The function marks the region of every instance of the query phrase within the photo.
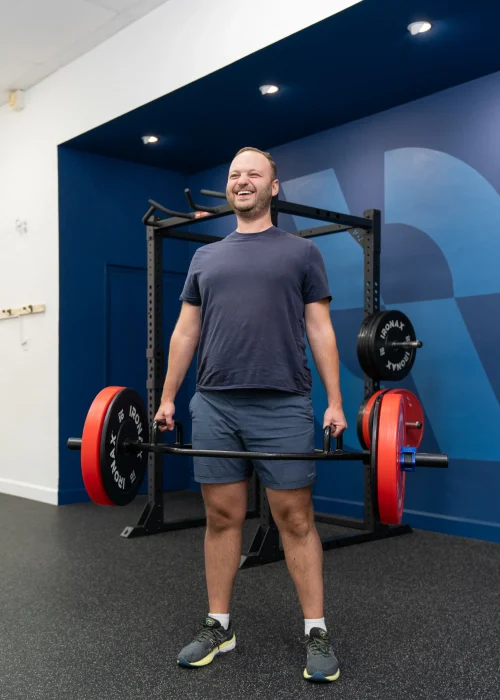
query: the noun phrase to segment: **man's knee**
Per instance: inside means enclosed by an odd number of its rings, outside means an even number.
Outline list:
[[[315,527],[314,518],[307,508],[299,510],[295,509],[285,509],[281,512],[276,521],[279,529],[282,534],[287,534],[294,537],[299,538],[307,537]]]
[[[241,527],[245,518],[245,512],[242,513],[239,509],[235,509],[230,507],[220,506],[206,507],[207,527],[212,531],[221,531],[237,527]]]
[[[246,517],[247,504],[246,493],[241,487],[235,485],[205,486],[204,484],[203,491],[207,522],[207,527],[213,532],[218,532],[237,527],[241,527]]]
[[[301,538],[307,536],[315,529],[314,510],[312,500],[312,491],[311,487],[292,490],[285,490],[267,489],[267,494],[274,520],[282,535],[288,535]]]

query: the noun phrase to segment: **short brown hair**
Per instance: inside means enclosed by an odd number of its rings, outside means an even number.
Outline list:
[[[266,152],[254,147],[243,147],[234,155],[235,159],[239,155],[245,152],[249,151],[258,153],[264,156],[269,162],[271,166],[272,180],[277,179],[277,170],[276,165],[270,153]]]

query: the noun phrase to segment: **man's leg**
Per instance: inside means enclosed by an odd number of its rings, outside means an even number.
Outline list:
[[[300,601],[306,618],[323,618],[322,546],[316,531],[312,501],[312,489],[316,476],[315,461],[255,460],[254,465],[261,483],[265,485],[272,513],[281,535],[288,567],[296,586]],[[286,392],[269,391],[250,402],[245,413],[245,421],[242,427],[242,436],[246,449],[251,451],[313,453],[314,449],[314,418],[311,397]]]
[[[202,484],[202,492],[205,504],[207,519],[207,524],[205,540],[205,563],[207,586],[209,602],[209,612],[220,615],[229,614],[231,597],[234,579],[239,567],[241,556],[241,537],[242,525],[246,517],[248,481],[241,481],[236,483],[224,484]]]
[[[286,490],[266,489],[272,514],[281,535],[288,569],[295,584],[305,619],[319,619],[324,617],[323,552],[321,543],[315,524],[312,500],[312,486],[300,489]]]
[[[233,582],[241,559],[241,528],[246,516],[248,467],[247,461],[242,459],[194,457],[194,472],[196,481],[201,484],[207,519],[205,542],[205,565],[209,604],[208,614],[193,641],[180,651],[177,662],[182,666],[197,667],[208,665],[215,656],[235,648],[236,640],[229,613]],[[192,419],[192,449],[225,450],[241,451],[245,448],[237,433],[237,425],[234,421],[234,408],[230,397],[223,391],[196,392],[190,404],[190,411]]]
[[[307,656],[306,666],[303,672],[303,677],[308,680],[326,682],[336,680],[340,674],[339,665],[328,636],[324,619],[323,552],[321,542],[315,526],[312,498],[312,486],[293,490],[267,488],[267,493],[272,513],[281,535],[288,567],[296,587],[305,618],[305,625]]]
[[[225,484],[202,484],[202,492],[205,504],[207,523],[205,539],[205,565],[209,604],[208,614],[200,631],[192,642],[181,650],[177,659],[178,664],[185,667],[199,667],[208,665],[216,655],[235,649],[236,640],[229,614],[234,579],[239,566],[241,554],[241,529],[246,516],[247,502],[247,481]]]
[[[305,619],[304,627],[307,643],[307,660],[303,678],[325,681],[334,680],[339,676],[338,663],[329,640],[324,619],[323,556],[322,544],[316,529],[312,501],[312,487],[316,479],[315,460],[255,460],[254,465],[261,483],[265,486],[271,511],[280,532],[289,571],[295,584]],[[248,404],[242,429],[242,436],[246,449],[251,451],[313,453],[315,429],[311,397],[283,392],[268,392]]]
[[[196,481],[200,482],[207,516],[207,527],[205,541],[205,563],[210,612],[220,614],[228,614],[233,581],[239,565],[241,556],[241,528],[246,516],[249,467],[246,460],[220,457],[194,457],[194,472]],[[192,449],[242,451],[244,446],[239,434],[231,392],[217,391],[197,391],[190,403],[192,422]]]

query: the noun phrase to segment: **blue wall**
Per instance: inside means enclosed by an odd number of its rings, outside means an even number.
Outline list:
[[[183,190],[187,181],[178,174],[76,151],[61,146],[59,150],[60,273],[60,427],[59,431],[60,453],[59,503],[69,503],[87,500],[80,471],[79,455],[66,450],[67,437],[81,435],[87,411],[96,394],[107,385],[124,385],[137,389],[145,400],[147,331],[146,243],[145,228],[141,222],[149,198],[166,201],[174,208],[184,207]],[[191,257],[189,247],[184,241],[164,241],[164,295],[165,352],[180,309],[179,297]],[[170,460],[165,475],[165,489],[185,488],[189,485],[190,473],[186,457]],[[188,401],[195,382],[191,372],[176,400],[176,418],[188,423]]]
[[[500,275],[497,270],[500,259],[500,140],[497,136],[500,113],[500,73],[272,150],[278,164],[283,198],[359,215],[367,208],[379,208],[383,211],[382,303],[407,312],[424,343],[411,376],[402,384],[420,396],[426,413],[426,431],[422,450],[447,452],[451,458],[449,471],[421,470],[408,476],[405,520],[417,527],[500,541],[500,465],[496,442],[500,413],[500,364],[497,359],[500,336]],[[90,403],[99,390],[111,382],[133,386],[144,394],[146,333],[146,244],[141,218],[151,197],[183,209],[182,188],[188,184],[197,197],[200,188],[225,189],[227,165],[186,179],[174,173],[60,148],[60,503],[85,500],[77,456],[64,448],[68,435],[79,435]],[[355,351],[356,335],[362,316],[362,251],[346,233],[314,239],[324,255],[333,295],[332,314],[341,356],[341,381],[348,423],[347,446],[357,449],[356,415],[364,390]],[[360,466],[319,463],[315,498],[317,510],[362,516],[362,471]],[[196,245],[170,240],[164,244],[165,348],[179,311],[178,293]],[[188,465],[182,461],[166,473],[166,488],[194,487]],[[310,354],[319,445],[325,396]],[[178,401],[178,417],[188,423],[187,403],[195,380],[191,370]],[[232,217],[198,225],[197,229],[224,235],[235,228]],[[316,223],[282,216],[280,225],[290,231]]]
[[[408,476],[405,520],[416,527],[500,541],[500,466],[497,439],[500,422],[500,365],[498,361],[500,294],[500,139],[497,134],[500,115],[500,72],[407,105],[273,149],[281,181],[281,196],[291,201],[357,214],[373,207],[383,211],[382,303],[389,308],[399,308],[408,314],[424,344],[410,377],[402,384],[419,395],[426,413],[426,430],[422,450],[449,453],[450,470],[421,470]],[[346,413],[349,425],[345,444],[357,449],[356,414],[363,395],[363,383],[355,352],[356,334],[362,319],[362,250],[347,233],[314,239],[324,256],[333,294],[332,315],[342,360],[341,379]],[[315,495],[317,510],[362,516],[362,469],[358,466],[321,463]],[[194,192],[202,188],[225,189],[226,165],[193,177],[188,181]],[[310,357],[314,380],[313,396],[319,437],[325,402],[323,389]],[[234,217],[202,226],[223,236],[234,228]],[[294,230],[318,223],[282,217],[280,226]]]

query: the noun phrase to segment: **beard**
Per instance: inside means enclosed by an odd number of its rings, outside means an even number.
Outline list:
[[[231,191],[227,191],[227,199],[234,212],[241,218],[250,221],[258,219],[268,211],[271,205],[272,197],[272,182],[264,189],[254,193],[253,201],[249,202],[238,199],[238,195]]]

